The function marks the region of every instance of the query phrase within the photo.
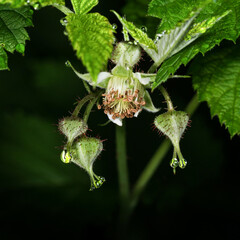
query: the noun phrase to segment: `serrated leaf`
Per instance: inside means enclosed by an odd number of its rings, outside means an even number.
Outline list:
[[[37,9],[47,6],[57,4],[61,5],[65,5],[65,1],[63,0],[1,0],[0,3],[3,4],[10,4],[11,6],[12,7],[17,8],[22,7],[28,5],[30,5]]]
[[[157,39],[155,43],[157,47],[158,51],[159,52],[155,52],[154,50],[146,48],[147,47],[142,46],[143,48],[154,61],[157,66],[159,66],[164,60],[170,56],[175,49],[179,42],[183,40],[184,37],[188,32],[193,21],[197,15],[199,13],[196,13],[193,17],[184,22],[181,26],[177,27],[166,34],[164,33],[158,36],[158,33],[157,36],[161,39]]]
[[[212,49],[216,44],[220,44],[220,42],[224,39],[235,41],[240,34],[240,23],[239,25],[240,17],[240,1],[229,0],[228,3],[220,6],[221,9],[215,9],[215,14],[220,17],[220,20],[218,21],[209,29],[197,39],[179,52],[168,59],[162,64],[157,74],[156,80],[153,84],[152,89],[155,89],[158,85],[167,80],[170,75],[175,73],[178,68],[183,64],[186,65],[190,60],[194,58],[196,54],[200,52],[203,54]],[[210,18],[206,18],[212,20],[214,13],[212,13]],[[217,14],[221,11],[222,15]],[[209,7],[208,11],[212,10]]]
[[[92,8],[98,4],[98,0],[71,0],[71,2],[73,6],[74,10],[76,14],[84,14],[89,12]]]
[[[79,15],[71,14],[66,17],[68,22],[66,27],[68,34],[68,36],[72,44],[73,48],[76,52],[78,58],[80,58],[90,74],[95,83],[98,75],[102,68],[106,65],[108,60],[111,56],[111,54],[113,47],[114,36],[113,35],[113,29],[111,25],[105,17],[97,13],[92,13],[88,14]]]
[[[165,30],[170,30],[176,27],[178,25],[177,24],[181,23],[187,19],[191,18],[195,13],[198,10],[206,5],[206,4],[211,3],[211,5],[216,5],[219,3],[213,3],[213,1],[211,0],[170,0],[172,1],[166,0],[152,0],[150,4],[149,3],[148,14],[151,16],[156,17],[161,19],[161,22],[157,32],[161,32]]]
[[[228,129],[230,134],[232,137],[236,134],[240,134],[240,47],[238,45],[230,47],[224,48],[220,48],[210,53],[205,57],[200,58],[196,59],[190,67],[190,72],[193,76],[193,87],[197,90],[199,99],[201,101],[207,101],[211,111],[211,115],[213,116],[217,115],[219,117],[220,123],[225,125]]]
[[[0,50],[0,54],[1,62],[0,69],[7,69],[7,64],[6,53],[4,53],[4,49],[12,53],[16,50],[17,51],[23,54],[25,49],[25,43],[29,38],[28,34],[24,27],[32,26],[32,10],[28,7],[24,7],[16,9],[11,8],[6,5],[0,5],[0,46],[2,46]]]
[[[157,48],[152,39],[147,36],[147,34],[140,29],[136,27],[133,23],[129,22],[125,19],[120,16],[119,14],[114,11],[113,12],[117,17],[123,26],[136,41],[141,45],[143,45],[147,47],[148,48],[155,50],[156,52],[158,51]]]

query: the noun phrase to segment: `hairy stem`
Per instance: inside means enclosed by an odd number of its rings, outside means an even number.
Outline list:
[[[174,109],[172,102],[168,93],[165,88],[161,85],[160,84],[159,89],[164,97],[165,100],[167,104],[168,108],[169,111],[173,111]]]
[[[90,102],[86,108],[83,119],[85,123],[86,122],[87,123],[89,116],[94,105],[101,95],[102,95],[103,91],[97,91],[99,92],[95,93],[95,97],[92,99],[90,99]]]

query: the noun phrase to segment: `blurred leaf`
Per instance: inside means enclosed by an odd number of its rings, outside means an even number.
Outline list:
[[[219,49],[210,53],[204,58],[198,59],[191,65],[190,72],[193,76],[193,84],[194,88],[198,91],[199,101],[207,101],[211,111],[211,115],[213,116],[217,115],[219,117],[220,123],[225,125],[228,129],[230,134],[232,137],[236,134],[240,134],[240,47],[238,45],[230,47]]]
[[[78,58],[80,58],[90,74],[94,82],[96,82],[98,74],[107,63],[108,59],[110,58],[113,47],[112,45],[114,40],[113,29],[111,25],[108,21],[108,19],[98,13],[90,13],[81,15],[71,14],[66,17],[68,23],[66,27],[70,41],[71,41],[73,48],[76,52]]]
[[[1,123],[4,127],[1,133],[2,137],[1,142],[1,148],[2,156],[0,172],[0,178],[3,186],[20,186],[24,187],[31,186],[62,186],[78,180],[79,168],[72,167],[63,165],[59,157],[62,148],[56,149],[59,144],[60,137],[57,132],[55,126],[43,119],[18,112],[18,113],[7,115],[3,118]],[[86,176],[86,181],[88,180],[88,176]]]
[[[3,4],[11,4],[11,7],[17,8],[22,7],[28,5],[29,5],[33,6],[36,11],[42,7],[44,7],[50,5],[57,4],[61,5],[65,5],[65,1],[63,0],[1,0],[0,3]]]
[[[27,27],[32,26],[32,10],[28,7],[24,7],[17,9],[13,9],[6,5],[0,5],[0,61],[0,70],[8,69],[7,64],[7,57],[5,53],[4,54],[4,49],[12,53],[16,50],[17,51],[23,54],[25,49],[25,41],[29,39],[28,32],[23,28]]]

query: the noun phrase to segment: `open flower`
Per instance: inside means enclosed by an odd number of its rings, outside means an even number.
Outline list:
[[[105,114],[107,114],[108,118],[117,125],[122,126],[122,119],[127,118],[137,117],[143,108],[144,109],[150,112],[155,112],[160,111],[153,104],[149,92],[145,89],[150,88],[150,83],[154,81],[156,74],[148,74],[137,72],[132,72],[132,67],[139,61],[140,57],[140,50],[138,46],[124,42],[120,42],[116,47],[113,53],[112,60],[117,65],[109,72],[101,72],[98,76],[96,84],[91,80],[90,74],[80,74],[70,65],[77,76],[83,80],[88,82],[90,85],[105,89],[107,89],[103,95],[102,104],[98,106],[99,109],[103,109]]]

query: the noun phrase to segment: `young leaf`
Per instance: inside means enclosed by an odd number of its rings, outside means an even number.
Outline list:
[[[141,45],[143,45],[147,47],[148,48],[155,50],[157,53],[157,48],[152,39],[149,38],[146,33],[136,27],[133,23],[129,22],[123,18],[117,13],[114,10],[113,12],[117,17],[123,26],[125,28],[126,28],[130,35]]]
[[[216,24],[212,25],[210,23],[210,28],[208,28],[208,25],[204,27],[207,28],[205,33],[203,34],[197,39],[179,52],[174,55],[165,61],[161,66],[156,76],[156,80],[153,84],[152,89],[155,89],[158,85],[167,80],[170,75],[174,73],[180,66],[182,64],[186,65],[196,54],[200,52],[203,54],[212,49],[215,45],[220,43],[224,39],[235,41],[240,33],[240,25],[238,24],[240,20],[240,0],[232,1],[234,0],[229,0],[227,4],[219,6],[219,8],[215,13],[215,17],[217,17],[218,21],[214,21],[214,14],[213,12],[211,18],[207,18],[210,22],[212,21]],[[217,14],[221,11],[222,15]],[[185,40],[189,41],[188,39]]]
[[[212,116],[218,115],[221,124],[225,124],[229,131],[229,132],[232,137],[236,134],[240,134],[240,48],[237,44],[236,46],[225,48],[220,48],[210,53],[204,58],[196,59],[190,67],[190,72],[193,76],[193,87],[197,90],[199,99],[201,101],[207,101],[211,111]]]
[[[184,37],[188,32],[193,21],[197,15],[197,12],[193,17],[184,22],[181,26],[177,27],[169,32],[168,34],[157,34],[157,38],[155,43],[157,47],[158,51],[158,52],[155,51],[146,47],[142,46],[143,48],[154,61],[157,66],[159,66],[164,60],[170,56],[176,47],[179,42],[183,40]]]
[[[112,45],[114,40],[113,29],[111,25],[105,17],[97,13],[92,13],[88,14],[79,15],[73,14],[69,14],[66,18],[68,22],[66,27],[69,38],[72,44],[73,48],[76,52],[78,58],[80,58],[90,74],[94,82],[96,82],[98,74],[107,62],[111,55],[113,47]]]
[[[28,34],[24,27],[32,26],[32,10],[28,7],[24,7],[15,9],[11,8],[7,5],[0,5],[0,61],[0,69],[8,69],[7,64],[7,56],[4,50],[6,50],[12,53],[16,50],[17,51],[23,54],[25,49],[25,41],[30,39],[29,38]]]
[[[0,3],[3,4],[11,4],[11,7],[17,8],[22,7],[27,5],[31,5],[36,10],[40,9],[41,7],[45,7],[45,6],[57,4],[60,5],[65,5],[65,4],[64,0],[28,0],[30,1],[22,0],[1,0]]]
[[[89,12],[92,8],[98,4],[98,0],[71,0],[74,10],[76,14],[84,14]]]

